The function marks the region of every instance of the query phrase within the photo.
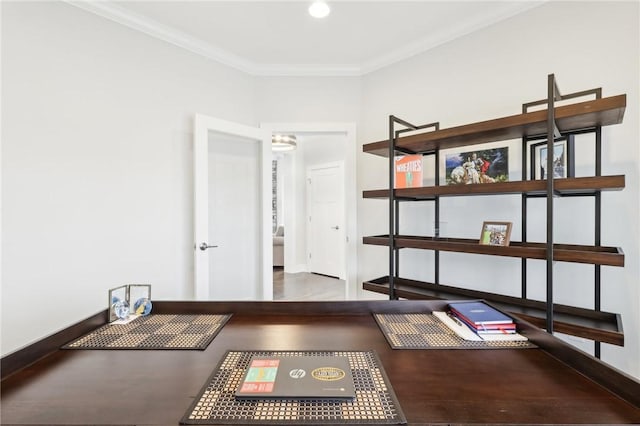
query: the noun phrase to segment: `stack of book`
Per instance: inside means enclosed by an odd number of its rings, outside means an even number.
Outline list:
[[[511,334],[516,333],[516,325],[510,317],[481,301],[474,301],[472,302],[458,302],[449,304],[450,313],[456,319],[463,323],[480,336],[496,334]]]

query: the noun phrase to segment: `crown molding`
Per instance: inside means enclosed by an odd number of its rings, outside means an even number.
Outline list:
[[[408,59],[435,48],[448,42],[480,30],[542,5],[551,0],[542,0],[534,2],[514,2],[508,5],[506,9],[498,12],[489,12],[483,16],[459,21],[456,25],[452,26],[447,30],[411,43],[388,54],[379,57],[365,63],[360,68],[360,74],[364,75],[386,67],[398,62]]]
[[[312,76],[335,77],[358,77],[362,75],[362,70],[360,66],[347,64],[343,65],[305,64],[266,64],[264,65],[259,65],[255,67],[255,75],[268,77],[283,76]]]
[[[240,57],[218,48],[185,33],[146,17],[142,16],[112,2],[105,1],[62,0],[66,3],[110,20],[187,50],[249,74],[256,74],[256,68],[255,64]]]
[[[546,3],[551,0],[542,0],[534,2],[513,2],[505,9],[499,12],[490,12],[483,16],[460,21],[446,31],[409,44],[392,52],[361,64],[259,64],[219,48],[174,28],[133,12],[111,1],[62,0],[66,3],[146,34],[227,66],[251,75],[268,77],[283,76],[306,76],[359,77],[420,54],[460,37],[489,26]]]

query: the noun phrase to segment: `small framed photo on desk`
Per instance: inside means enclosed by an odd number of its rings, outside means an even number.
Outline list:
[[[505,246],[509,246],[512,223],[510,222],[501,222],[485,221],[483,224],[479,243],[483,245]]]
[[[127,285],[123,285],[115,288],[110,289],[108,293],[109,301],[108,307],[109,311],[109,322],[112,322],[119,319],[119,318],[116,312],[116,307],[119,305],[117,304],[126,302],[128,307],[129,295],[129,289]]]

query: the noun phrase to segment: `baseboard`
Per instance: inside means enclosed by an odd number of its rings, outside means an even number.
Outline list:
[[[290,265],[285,265],[285,267],[284,272],[289,273],[295,273],[308,272],[307,265],[305,264],[297,264],[299,265],[288,266]]]

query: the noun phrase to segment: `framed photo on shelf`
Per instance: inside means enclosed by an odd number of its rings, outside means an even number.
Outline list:
[[[509,146],[503,146],[494,148],[450,153],[445,155],[445,179],[446,185],[458,185],[484,183],[492,183],[509,181],[509,166],[508,162],[509,154]]]
[[[554,142],[553,163],[553,178],[566,178],[574,176],[574,135],[569,135]],[[548,147],[546,141],[530,145],[530,154],[531,164],[530,168],[531,174],[531,180],[546,180],[547,156]]]
[[[505,222],[485,221],[483,224],[479,243],[483,245],[505,246],[509,246],[512,223],[510,222]]]

